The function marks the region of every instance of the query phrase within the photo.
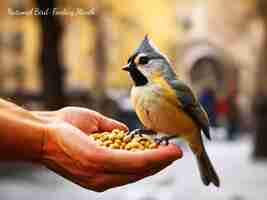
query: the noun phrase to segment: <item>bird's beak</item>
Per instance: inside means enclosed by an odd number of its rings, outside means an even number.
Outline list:
[[[122,70],[126,71],[130,71],[130,64],[128,64],[122,67]]]

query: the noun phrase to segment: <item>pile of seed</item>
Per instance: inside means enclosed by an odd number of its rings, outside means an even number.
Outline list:
[[[107,132],[97,133],[90,134],[90,138],[91,138],[95,141],[96,141],[99,146],[106,147],[112,149],[119,149],[131,151],[142,151],[150,149],[154,149],[158,147],[158,146],[151,137],[150,137],[146,135],[139,136],[139,135],[132,136],[123,131],[115,129],[111,132]]]

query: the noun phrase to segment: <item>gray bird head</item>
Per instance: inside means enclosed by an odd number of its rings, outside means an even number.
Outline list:
[[[148,83],[153,81],[153,78],[155,78],[158,76],[162,76],[162,77],[167,79],[171,79],[175,77],[175,74],[172,69],[170,65],[170,63],[167,57],[159,51],[159,50],[148,37],[147,34],[139,46],[134,52],[132,56],[128,59],[128,64],[122,68],[124,69],[122,70],[128,71],[136,86],[140,86],[148,84]]]
[[[153,43],[151,40],[152,39],[149,39],[148,35],[145,35],[144,39],[143,40],[139,46],[135,51],[135,53],[142,53],[153,54],[157,56],[162,54],[160,52],[159,50]]]

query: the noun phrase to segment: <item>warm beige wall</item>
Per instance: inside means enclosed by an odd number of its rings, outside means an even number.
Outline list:
[[[5,46],[1,50],[2,65],[3,70],[10,71],[14,64],[21,64],[25,67],[26,73],[26,80],[25,85],[28,89],[35,90],[39,88],[38,68],[36,67],[38,63],[37,59],[39,46],[39,29],[37,21],[33,16],[12,16],[8,14],[8,8],[11,8],[11,1],[3,1],[0,5],[0,25],[1,23],[0,30],[4,40],[6,44],[8,42],[10,33],[16,32],[20,32],[24,35],[23,40],[24,45],[21,53],[16,53],[11,49]],[[34,6],[31,1],[25,1],[26,11]],[[12,77],[8,77],[9,83],[6,87],[13,87],[12,82]]]
[[[109,63],[107,80],[110,87],[124,87],[131,84],[128,75],[120,70],[121,65],[125,64],[129,56],[138,45],[146,33],[150,35],[158,46],[166,53],[174,57],[176,53],[171,49],[175,49],[175,43],[177,36],[176,15],[175,11],[176,0],[167,1],[151,0],[144,1],[140,0],[135,1],[127,0],[119,2],[108,0],[102,2],[103,6],[106,10],[106,15],[108,35],[107,46],[109,53],[108,59]],[[68,83],[74,84],[78,83],[87,86],[91,86],[93,63],[94,27],[92,26],[90,16],[79,16],[75,17],[64,17],[64,22],[66,26],[64,37],[63,39],[64,59],[66,66],[69,72]],[[7,16],[6,12],[8,5],[1,4],[4,8],[1,13],[4,17],[0,19],[0,23],[6,25],[2,25],[2,32],[14,31],[18,29],[25,35],[24,43],[24,47],[21,59],[27,70],[27,77],[26,86],[30,89],[35,89],[39,87],[38,66],[39,40],[40,42],[38,20],[33,16],[17,17]],[[96,8],[100,1],[72,1],[62,0],[58,6],[62,8],[79,7],[86,9]],[[27,0],[27,8],[35,8],[34,4]],[[125,23],[128,19],[132,25]],[[151,4],[156,5],[151,9]]]
[[[253,96],[254,86],[254,79],[257,66],[258,57],[261,46],[263,33],[262,30],[261,20],[258,18],[255,7],[255,0],[238,0],[234,1],[230,0],[204,0],[202,1],[197,1],[191,8],[187,10],[187,13],[193,16],[191,18],[194,24],[194,28],[187,33],[185,35],[183,43],[189,43],[193,41],[208,41],[216,47],[221,48],[238,66],[240,73],[240,91],[242,95],[249,96]],[[185,78],[188,78],[186,66],[181,65],[180,72]]]
[[[217,45],[222,47],[242,65],[241,74],[241,89],[242,93],[250,95],[253,90],[253,76],[260,44],[261,40],[260,22],[256,20],[252,0],[240,0],[236,1],[226,0],[230,2],[225,4],[225,0],[209,0],[205,1],[197,0],[188,1],[174,0],[165,1],[159,0],[135,1],[127,0],[118,2],[110,0],[101,1],[107,11],[107,29],[110,30],[108,35],[107,46],[109,53],[109,60],[107,81],[110,87],[128,87],[131,83],[127,74],[120,70],[120,66],[126,63],[128,57],[137,46],[145,33],[148,33],[163,52],[167,54],[174,63],[176,56],[176,47],[180,44],[190,40],[194,40],[194,37],[206,37]],[[69,70],[68,83],[77,85],[78,83],[86,87],[91,86],[93,67],[93,60],[94,30],[90,17],[65,17],[64,22],[66,26],[65,33],[63,40],[64,58],[66,66]],[[0,31],[7,33],[18,29],[24,33],[25,37],[24,42],[25,46],[20,60],[26,68],[27,72],[27,77],[26,86],[31,89],[35,89],[39,88],[38,66],[39,40],[40,42],[38,20],[34,16],[20,17],[12,17],[7,15],[7,11],[9,0],[0,3]],[[193,33],[185,33],[176,18],[177,14],[181,14],[179,8],[183,8],[190,12],[190,9],[202,4],[207,13],[197,26]],[[100,1],[80,1],[60,0],[60,6],[75,7],[80,7],[86,9],[96,8]],[[177,62],[178,71],[182,79],[187,79],[185,72],[185,66]],[[27,8],[35,7],[31,1],[26,1]],[[251,24],[247,25],[247,19],[251,19]],[[12,58],[7,51],[5,57]],[[152,9],[150,5],[155,5]]]

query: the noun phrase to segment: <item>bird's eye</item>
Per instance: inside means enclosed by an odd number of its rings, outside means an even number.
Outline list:
[[[149,62],[149,58],[147,56],[143,56],[139,58],[139,64],[143,64],[143,65],[148,63]]]

